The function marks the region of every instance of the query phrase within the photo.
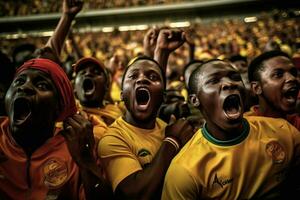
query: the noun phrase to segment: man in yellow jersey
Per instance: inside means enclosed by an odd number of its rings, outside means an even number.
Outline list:
[[[255,58],[249,65],[248,75],[253,93],[257,95],[259,100],[258,105],[251,107],[250,111],[245,114],[247,115],[258,116],[262,116],[286,119],[300,131],[300,118],[299,113],[296,113],[296,105],[299,93],[299,82],[298,75],[299,73],[291,58],[286,53],[279,51],[270,51],[262,54]]]
[[[162,200],[176,200],[221,199],[231,200],[238,199],[280,199],[281,192],[283,192],[282,183],[292,188],[299,187],[299,181],[288,182],[288,175],[291,171],[295,180],[299,180],[300,135],[298,130],[283,119],[278,119],[262,117],[253,117],[243,118],[243,105],[245,93],[245,89],[240,76],[229,63],[219,60],[211,60],[204,63],[194,71],[189,81],[190,99],[194,106],[200,109],[206,121],[204,127],[198,130],[193,137],[181,150],[173,160],[166,174],[162,196]],[[285,195],[283,199],[290,199]]]
[[[122,97],[127,109],[124,117],[119,118],[108,128],[106,133],[99,142],[99,153],[101,161],[104,165],[107,177],[112,185],[116,199],[160,199],[161,192],[164,176],[171,161],[183,144],[185,144],[191,137],[193,133],[191,125],[184,119],[180,119],[171,125],[167,126],[163,121],[156,117],[159,108],[163,100],[163,94],[166,84],[163,70],[157,62],[151,58],[147,57],[138,57],[129,64],[124,73],[122,83]]]
[[[108,91],[109,85],[109,80],[107,72],[104,64],[99,61],[95,58],[91,57],[87,57],[85,58],[81,58],[75,65],[74,71],[76,72],[75,83],[75,94],[80,103],[79,107],[87,116],[87,117],[92,123],[94,127],[94,135],[97,140],[101,138],[108,126],[113,123],[115,119],[122,115],[122,111],[120,109],[117,104],[111,104],[104,101],[104,97]]]

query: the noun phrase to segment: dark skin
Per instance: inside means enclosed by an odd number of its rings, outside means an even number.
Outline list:
[[[60,61],[59,56],[60,58],[61,51],[68,33],[71,26],[72,22],[77,14],[80,12],[83,6],[83,1],[81,0],[63,0],[62,13],[62,15],[58,24],[53,34],[49,39],[45,47],[50,47],[52,51],[49,53],[47,52],[42,55],[42,57],[50,59],[56,61],[54,62],[58,62]]]
[[[75,80],[75,93],[77,97],[81,104],[87,107],[100,107],[100,108],[104,106],[103,103],[104,97],[108,88],[107,87],[107,79],[105,75],[104,70],[100,68],[100,67],[93,63],[88,63],[84,65],[86,66],[82,66],[78,72],[77,72]]]
[[[165,74],[166,71],[168,60],[170,54],[184,43],[186,39],[185,38],[185,33],[181,30],[162,29],[159,33],[157,40],[156,46],[154,52],[154,58],[161,66]]]
[[[163,93],[162,92],[164,88],[163,83],[162,75],[158,67],[154,62],[146,60],[139,60],[130,67],[125,75],[122,95],[127,109],[124,120],[137,127],[149,129],[154,128],[157,113],[159,106],[162,102]],[[147,167],[128,176],[120,182],[115,191],[115,197],[118,199],[159,199],[164,176],[169,165],[172,159],[176,154],[175,148],[169,142],[163,142],[157,153],[151,163]],[[178,139],[179,142],[183,145],[189,140],[193,133],[191,125],[185,119],[181,119],[166,127],[165,132],[166,136],[171,136]],[[151,98],[147,109],[143,112],[137,104],[134,89],[141,86],[148,88]]]
[[[47,74],[39,70],[32,69],[28,69],[16,76],[7,93],[5,99],[5,107],[9,117],[10,123],[10,128],[12,135],[15,140],[24,150],[29,157],[34,151],[45,143],[49,138],[53,136],[54,125],[59,111],[58,93],[52,81]],[[43,114],[47,112],[47,115]]]
[[[100,169],[97,165],[92,158],[94,156],[87,153],[90,151],[83,150],[87,141],[89,141],[89,149],[93,149],[93,139],[95,138],[88,136],[91,128],[90,122],[82,116],[79,117],[73,116],[67,119],[64,123],[65,131],[61,132],[65,138],[68,146],[69,151],[73,158],[80,168],[81,179],[85,190],[85,194],[87,199],[112,199],[112,193],[109,185],[105,182],[103,178],[100,174]],[[66,38],[70,29],[72,21],[82,8],[83,4],[83,0],[63,0],[63,6],[62,11],[63,13],[53,35],[51,36],[46,45],[52,51],[43,53],[41,57],[50,59],[54,61],[59,62],[60,54]],[[86,161],[88,160],[90,162],[79,162],[83,160]],[[84,159],[80,156],[88,157]],[[81,140],[83,136],[84,140]],[[73,121],[74,119],[76,123]]]
[[[65,129],[62,133],[66,140],[68,147],[70,154],[71,152],[72,157],[79,167],[83,184],[85,189],[86,199],[103,199],[108,200],[113,199],[112,189],[110,185],[102,176],[101,170],[97,164],[95,156],[93,152],[94,147],[95,143],[93,133],[93,128],[91,123],[81,115],[75,114],[74,116],[67,118],[64,122],[64,129]]]
[[[290,59],[286,57],[282,56],[277,56],[264,61],[263,65],[263,69],[259,73],[260,81],[255,81],[251,82],[251,86],[252,90],[259,98],[259,110],[263,116],[272,117],[279,118],[277,117],[285,118],[286,115],[294,112],[296,107],[297,98],[299,90],[299,83],[298,72],[296,68]],[[292,91],[287,97],[287,91]]]
[[[220,140],[229,140],[237,137],[242,131],[241,122],[242,124],[243,103],[244,95],[245,91],[243,83],[239,74],[230,64],[222,61],[214,61],[201,66],[201,72],[197,79],[198,83],[197,88],[197,94],[190,94],[190,101],[194,106],[199,108],[204,117],[206,121],[208,130],[213,137]],[[241,110],[238,116],[234,119],[229,118],[225,113],[223,107],[225,99],[231,95],[237,95],[240,100],[240,106]]]
[[[125,78],[123,83],[122,94],[121,94],[127,108],[125,116],[125,120],[131,124],[138,127],[147,129],[151,129],[155,126],[157,107],[159,107],[163,100],[163,92],[164,88],[162,75],[158,67],[154,62],[146,60],[139,60],[131,66],[125,75]],[[136,88],[143,87],[148,89],[150,93],[151,99],[147,110],[139,109],[136,101],[132,101],[137,98],[136,95]],[[146,123],[138,123],[140,122],[148,122]],[[139,67],[141,66],[148,66],[146,67]]]

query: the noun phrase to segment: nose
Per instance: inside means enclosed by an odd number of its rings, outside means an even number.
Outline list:
[[[27,83],[26,81],[23,85],[19,86],[18,91],[19,93],[23,93],[27,95],[34,95],[36,92],[33,87],[31,83],[30,84],[28,80]]]
[[[136,82],[138,84],[149,84],[149,80],[148,79],[144,74],[140,74]]]
[[[297,82],[297,77],[296,77],[292,74],[288,72],[286,73],[285,74],[285,80],[287,83],[292,82]]]

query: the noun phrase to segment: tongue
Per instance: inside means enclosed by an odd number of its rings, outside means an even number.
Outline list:
[[[224,103],[224,107],[223,107],[225,115],[230,119],[235,119],[239,118],[241,114],[240,103],[239,98],[235,96],[231,96],[227,98]]]
[[[93,81],[90,79],[86,79],[83,81],[83,85],[84,93],[87,95],[89,95],[93,93],[95,89],[95,87]]]

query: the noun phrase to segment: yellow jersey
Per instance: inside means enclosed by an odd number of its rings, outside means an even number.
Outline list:
[[[228,141],[221,141],[214,138],[212,136],[205,127],[197,131],[190,141],[186,144],[173,160],[167,172],[164,183],[162,200],[221,199],[227,200],[244,199],[263,199],[278,198],[280,191],[279,185],[285,180],[288,168],[291,167],[292,160],[300,156],[300,136],[299,131],[285,120],[272,118],[250,116],[243,120],[244,131],[238,138]]]
[[[98,146],[98,154],[104,167],[105,172],[108,179],[112,185],[114,191],[118,184],[125,178],[135,172],[143,169],[143,167],[150,163],[154,157],[156,153],[160,147],[165,136],[165,131],[166,123],[161,120],[157,118],[154,129],[144,129],[136,127],[128,123],[121,117],[120,117],[108,128],[105,134],[101,139]]]

